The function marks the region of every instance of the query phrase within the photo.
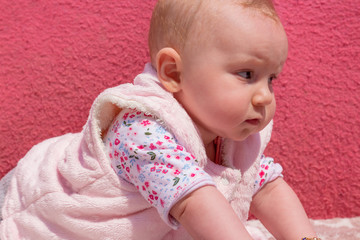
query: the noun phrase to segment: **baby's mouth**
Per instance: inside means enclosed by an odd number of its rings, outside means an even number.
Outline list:
[[[247,123],[253,125],[259,125],[260,123],[260,119],[249,119],[245,121]]]

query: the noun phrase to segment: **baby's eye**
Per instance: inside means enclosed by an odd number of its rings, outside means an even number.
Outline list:
[[[253,72],[249,71],[244,71],[242,72],[238,72],[237,74],[241,77],[245,79],[251,79],[253,76]]]

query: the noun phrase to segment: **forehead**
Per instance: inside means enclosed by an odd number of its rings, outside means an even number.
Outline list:
[[[261,58],[267,58],[266,54],[277,54],[280,62],[284,62],[287,55],[287,38],[282,26],[279,21],[269,17],[257,10],[250,8],[245,8],[237,4],[226,4],[209,10],[203,13],[202,19],[196,25],[193,30],[195,33],[189,42],[192,46],[192,51],[201,51],[207,49],[222,51],[230,55],[237,54],[252,54],[253,56],[260,55]]]

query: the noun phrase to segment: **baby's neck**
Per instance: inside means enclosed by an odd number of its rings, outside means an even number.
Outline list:
[[[211,142],[205,146],[205,148],[207,156],[211,161],[215,163],[216,155],[216,151],[214,142],[213,141]]]

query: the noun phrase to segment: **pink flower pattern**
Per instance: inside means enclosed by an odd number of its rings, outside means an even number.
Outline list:
[[[185,147],[178,144],[176,139],[173,134],[164,128],[154,117],[135,110],[128,109],[119,114],[113,122],[104,140],[110,159],[112,167],[119,177],[132,183],[149,203],[158,209],[160,214],[164,219],[168,219],[169,207],[182,197],[185,192],[189,192],[204,185],[215,185],[212,179],[203,169],[198,166],[196,158],[190,153],[186,151]]]
[[[268,182],[270,182],[274,180],[278,177],[282,177],[282,168],[279,164],[275,163],[274,164],[274,159],[269,157],[265,157],[264,154],[261,158],[260,167],[255,181],[254,188],[255,192],[257,192]]]

